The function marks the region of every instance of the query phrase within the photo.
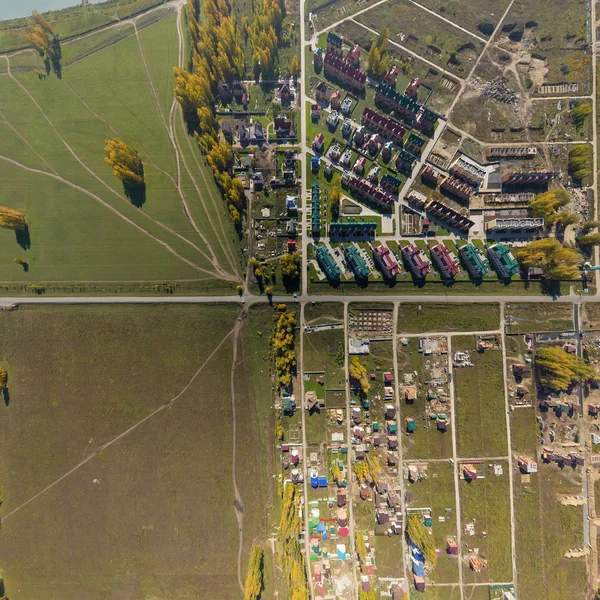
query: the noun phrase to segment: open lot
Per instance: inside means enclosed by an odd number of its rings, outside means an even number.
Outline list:
[[[485,478],[479,478],[470,482],[460,480],[461,508],[461,521],[463,528],[469,523],[474,523],[474,536],[463,533],[463,556],[474,548],[479,548],[479,552],[488,562],[488,567],[479,573],[472,572],[467,566],[462,570],[466,582],[479,582],[490,581],[504,582],[512,580],[511,553],[511,527],[508,474],[508,463],[504,461],[485,462],[480,468],[485,474]],[[500,465],[503,471],[502,475],[495,475],[493,465]]]
[[[139,39],[134,34],[95,52],[94,39],[101,48],[107,31],[95,32],[85,39],[92,52],[83,59],[64,66],[62,81],[52,76],[41,82],[32,70],[16,71],[12,77],[3,77],[0,96],[2,127],[2,166],[5,182],[0,193],[0,203],[25,213],[30,220],[30,247],[20,247],[11,232],[5,231],[0,237],[0,264],[5,265],[7,291],[22,293],[30,283],[44,283],[47,292],[110,293],[125,291],[150,292],[158,283],[171,283],[175,292],[213,293],[233,289],[232,276],[239,271],[236,235],[220,196],[195,144],[185,132],[177,109],[173,114],[172,126],[168,123],[173,97],[172,68],[179,58],[175,12],[161,9],[162,20],[139,30]],[[115,136],[138,148],[145,166],[146,194],[139,209],[132,205],[104,159],[104,140]],[[17,256],[30,262],[27,272],[12,260]],[[7,67],[23,55],[0,59]],[[129,24],[122,27],[131,33],[134,27]],[[184,202],[188,206],[190,218],[186,218]],[[38,56],[34,67],[42,66]]]
[[[572,330],[574,326],[573,321],[573,305],[566,303],[554,303],[552,304],[507,304],[505,308],[505,317],[510,333],[521,333],[541,331],[553,331]]]
[[[489,37],[489,33],[490,26],[495,27],[509,4],[509,0],[418,0],[418,3],[432,10],[437,14],[478,35],[484,37]]]
[[[358,16],[356,20],[377,31],[382,31],[385,27],[390,27],[390,39],[403,45],[411,50],[463,78],[470,71],[470,65],[483,49],[483,43],[473,36],[434,16],[407,0],[391,0]]]
[[[238,308],[228,305],[208,307],[167,306],[147,307],[31,307],[1,314],[0,324],[3,340],[1,362],[10,374],[9,403],[1,407],[3,427],[0,473],[5,501],[2,507],[3,576],[11,595],[55,599],[104,598],[108,593],[139,599],[168,594],[184,599],[197,597],[210,586],[214,597],[228,599],[237,595],[238,540],[232,480],[233,419],[230,377],[234,336],[227,336],[236,322]],[[251,542],[264,532],[270,478],[260,463],[263,454],[256,409],[247,385],[246,367],[241,361],[234,371],[237,442],[236,478],[244,508],[243,570]]]
[[[399,308],[398,329],[399,333],[410,333],[480,331],[498,330],[500,311],[498,304],[479,304],[476,310],[467,305],[461,304],[432,303],[422,304],[416,303],[412,304],[402,303]]]
[[[411,509],[422,508],[430,508],[433,523],[432,532],[437,548],[446,548],[445,538],[449,536],[456,538],[456,506],[453,467],[449,462],[436,462],[426,465],[427,475],[426,479],[407,484],[406,490],[409,515]],[[458,558],[445,553],[439,559],[430,577],[437,583],[458,583]]]
[[[475,338],[467,336],[453,338],[452,352],[469,351],[473,367],[464,367],[454,370],[455,400],[457,431],[457,449],[459,455],[464,457],[507,456],[507,437],[505,416],[504,379],[502,364],[502,354],[500,349],[489,349],[484,352],[476,352],[475,347]]]

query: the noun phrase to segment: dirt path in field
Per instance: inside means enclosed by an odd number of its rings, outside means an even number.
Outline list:
[[[3,120],[2,123],[9,127],[23,142],[23,143],[29,147],[52,172],[56,175],[58,175],[58,173],[47,161],[31,144],[14,126],[11,122],[7,120],[4,114],[0,110],[0,116]]]
[[[123,137],[106,119],[94,111],[88,103],[63,79],[62,81],[69,90],[89,112],[108,127],[115,135],[121,139],[123,139]],[[136,142],[146,155],[147,162],[155,169],[163,174],[170,179],[174,186],[177,185],[172,175],[158,166],[152,159],[147,149],[137,139]]]
[[[219,236],[214,223],[211,217],[209,217],[209,222],[217,239],[222,246],[226,257],[234,273],[236,273],[235,258],[227,241],[228,234],[222,220],[218,207],[222,200],[214,195],[214,191],[211,187],[212,182],[208,181],[204,170],[201,166],[198,161],[190,140],[190,136],[186,135],[187,144],[203,183],[213,204],[217,207],[216,213],[220,231],[222,237]],[[177,145],[180,153],[183,159],[183,153],[176,133],[174,120],[177,113],[183,124],[183,113],[179,104],[174,97],[169,115],[170,130]],[[178,54],[178,65],[182,68],[184,59],[184,41],[181,20],[183,7],[183,3],[178,5],[177,12]],[[202,193],[199,189],[195,179],[191,174],[184,159],[183,160],[187,171],[191,178],[199,198],[207,215],[209,214],[206,207]]]
[[[3,56],[7,64],[7,73],[36,107],[52,129],[58,138],[63,144],[74,158],[81,166],[110,192],[124,202],[129,204],[128,200],[111,187],[91,169],[83,162],[67,142],[62,136],[54,124],[35,99],[20,81],[13,76],[10,67],[10,61],[7,56]],[[140,211],[145,217],[160,227],[168,231],[192,247],[214,266],[215,265],[204,251],[189,240],[162,223],[154,219],[143,211]],[[202,271],[215,277],[230,281],[237,281],[236,277],[226,273],[219,267],[214,273],[198,266],[185,259],[185,261]],[[181,258],[167,243],[160,240],[141,227],[137,225],[135,226],[166,247]],[[111,207],[114,211],[130,223],[135,223]],[[98,199],[100,198],[88,191],[88,194]],[[14,162],[20,166],[26,167],[25,165]],[[49,174],[42,171],[39,171],[44,174]],[[71,181],[67,184],[71,185]],[[85,189],[77,186],[80,189]]]
[[[210,260],[206,254],[195,244],[190,240],[167,226],[151,217],[141,208],[137,209],[153,222],[180,239],[192,247],[208,260]],[[91,108],[84,99],[77,94],[77,93],[68,83],[64,82],[67,87],[73,94],[89,112],[101,121],[117,136],[122,140],[123,137],[109,122]],[[139,146],[143,150],[150,165],[170,179],[174,187],[177,187],[177,183],[171,174],[157,166],[151,158],[146,148],[138,142]],[[126,199],[121,197],[122,200],[127,203]],[[215,274],[215,278],[220,275]],[[55,173],[56,171],[52,169]]]
[[[243,526],[244,508],[237,484],[236,475],[237,435],[236,407],[235,396],[235,373],[237,365],[237,354],[240,334],[243,322],[243,316],[239,317],[233,330],[233,341],[232,364],[230,375],[232,414],[232,480],[234,492],[234,500],[233,504],[238,525],[239,538],[237,568],[238,568],[238,583],[243,594],[244,586],[241,567],[243,547]]]
[[[52,173],[29,167],[11,158],[0,155],[0,159],[33,173],[44,175],[52,178],[94,199],[125,221],[141,232],[149,237],[162,246],[178,258],[196,270],[214,277],[218,277],[214,273],[200,267],[191,261],[181,255],[168,244],[151,233],[124,215],[97,195],[82,187],[58,175]]]
[[[169,124],[167,124],[154,82],[151,75],[141,42],[135,19],[133,23],[136,38],[144,67],[155,101],[161,119],[175,153],[177,170],[176,186],[184,208],[184,214],[198,235],[206,245],[212,257],[210,261],[219,272],[224,276],[228,274],[221,266],[212,248],[207,239],[200,230],[192,216],[189,207],[182,190],[181,181],[181,165],[182,165],[195,188],[209,222],[218,239],[217,233],[201,193],[178,144],[174,131],[173,117],[177,101],[174,97],[169,116]],[[179,44],[178,55],[178,62],[181,66],[183,60],[183,40],[180,21],[182,5],[177,6],[177,28]],[[226,251],[227,258],[230,263],[231,259]],[[231,265],[235,273],[235,268]]]
[[[135,430],[147,421],[166,409],[172,407],[175,402],[184,395],[207,365],[225,342],[239,327],[239,322],[236,320],[236,325],[225,335],[207,358],[189,380],[180,392],[169,400],[130,427],[95,450],[86,458],[20,505],[13,509],[0,519],[1,524],[20,510],[35,500],[54,487],[102,452]]]

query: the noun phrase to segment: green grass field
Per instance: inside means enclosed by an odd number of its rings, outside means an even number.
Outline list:
[[[30,218],[30,248],[20,248],[9,230],[0,234],[0,264],[4,264],[7,292],[22,293],[23,284],[43,282],[48,293],[61,292],[61,287],[71,282],[81,287],[78,293],[118,293],[118,283],[131,290],[147,288],[149,283],[175,283],[175,292],[217,293],[232,289],[240,271],[239,242],[214,182],[193,140],[186,134],[178,108],[171,114],[173,99],[172,67],[178,62],[178,41],[175,11],[159,8],[160,20],[152,24],[149,14],[139,18],[138,38],[132,24],[123,25],[124,37],[111,43],[110,30],[96,32],[64,46],[72,61],[64,67],[62,81],[53,76],[41,82],[29,69],[3,75],[0,90],[0,117],[2,132],[0,158],[6,183],[0,192],[0,204],[22,211]],[[117,136],[138,149],[144,161],[147,188],[145,200],[140,208],[133,207],[104,159],[104,139]],[[28,272],[12,262],[18,256],[30,262]],[[0,57],[2,65],[11,65],[24,55]]]
[[[9,373],[8,398],[0,407],[3,428],[0,476],[5,501],[2,507],[2,575],[12,597],[60,599],[101,598],[114,594],[140,600],[153,597],[199,598],[209,588],[213,598],[229,599],[238,596],[237,575],[238,535],[232,479],[233,414],[230,379],[234,336],[227,336],[237,320],[238,308],[228,305],[211,306],[30,307],[0,314],[3,341],[0,362]],[[244,509],[242,570],[252,541],[265,539],[270,516],[270,478],[264,462],[267,454],[262,431],[265,398],[249,388],[251,364],[245,364],[240,344],[234,373],[237,441],[236,479]]]
[[[475,351],[475,337],[463,336],[453,338],[452,351],[470,351],[472,366],[455,369],[454,374],[458,454],[463,457],[505,456],[507,452],[507,439],[505,415],[505,402],[503,381],[502,355],[500,350],[491,349],[482,354]]]
[[[471,306],[456,304],[420,304],[402,303],[399,308],[398,325],[398,332],[404,333],[451,332],[497,330],[499,326],[499,304],[478,304],[475,311]]]
[[[107,0],[101,4],[84,7],[80,6],[46,13],[46,17],[62,40],[114,23],[119,19],[124,19],[141,12],[162,4],[165,0]],[[26,47],[23,37],[27,27],[27,18],[0,21],[0,52],[5,52]]]

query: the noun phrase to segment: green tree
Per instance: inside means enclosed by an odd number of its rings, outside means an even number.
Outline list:
[[[581,185],[584,179],[589,178],[592,173],[592,148],[587,144],[582,144],[574,147],[569,151],[568,158],[568,171],[576,184]]]
[[[543,278],[550,280],[559,280],[578,279],[580,275],[579,270],[579,266],[583,262],[583,258],[580,253],[576,250],[564,247],[558,240],[551,238],[544,238],[539,240],[535,240],[517,252],[516,257],[524,267],[539,267],[543,269]]]
[[[578,238],[577,243],[581,246],[595,246],[600,244],[600,233],[589,234]]]
[[[535,360],[536,372],[540,385],[555,391],[567,391],[571,385],[579,381],[597,381],[597,374],[595,368],[587,364],[584,359],[576,355],[570,354],[561,348],[548,346],[538,349],[535,355]]]
[[[592,114],[592,108],[590,103],[586,100],[574,100],[574,106],[571,111],[570,114],[571,121],[578,131],[582,130],[585,122],[588,117]]]
[[[330,212],[332,221],[336,221],[339,219],[340,211],[340,203],[342,192],[341,176],[337,174],[334,179],[332,188],[330,194],[329,198],[330,202]]]

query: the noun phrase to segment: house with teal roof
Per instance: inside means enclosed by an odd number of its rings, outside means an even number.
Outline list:
[[[489,272],[489,263],[481,251],[471,243],[469,243],[459,249],[459,254],[466,269],[473,279],[481,279]]]
[[[500,243],[496,243],[488,248],[488,257],[491,264],[500,279],[509,279],[519,271],[519,264],[512,254],[509,247]]]

